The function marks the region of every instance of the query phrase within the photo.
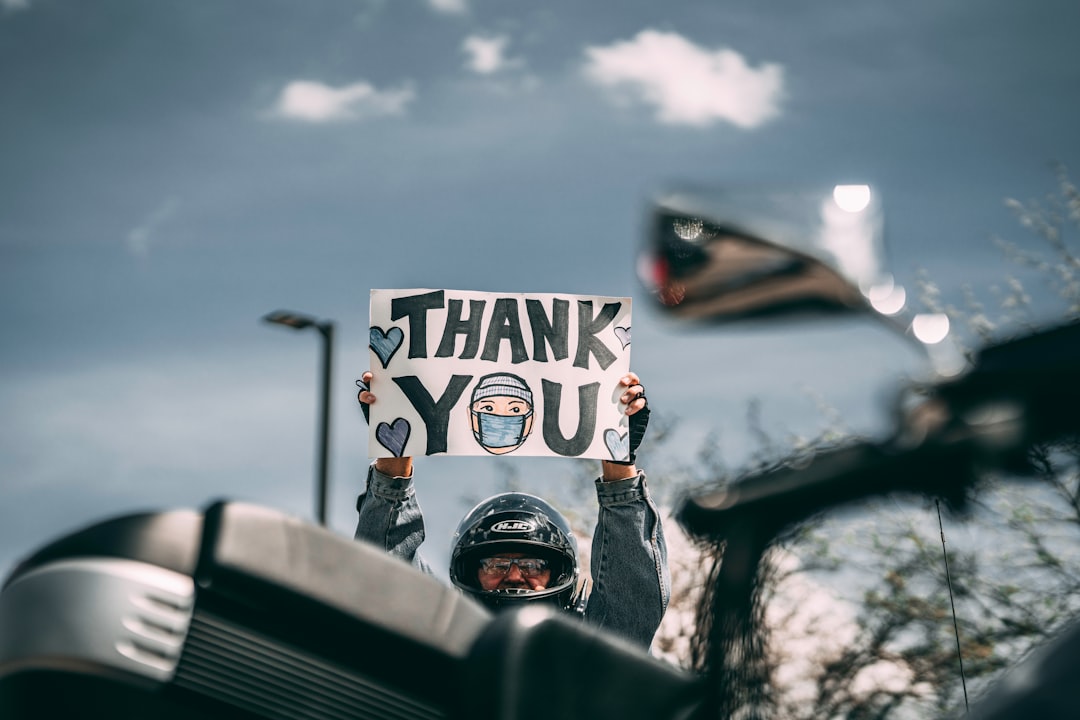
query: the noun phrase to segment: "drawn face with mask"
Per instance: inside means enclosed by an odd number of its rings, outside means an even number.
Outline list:
[[[533,400],[531,390],[522,378],[508,373],[497,373],[483,376],[474,389],[470,406],[471,425],[475,439],[487,452],[499,455],[509,453],[521,446],[531,432],[533,425]]]

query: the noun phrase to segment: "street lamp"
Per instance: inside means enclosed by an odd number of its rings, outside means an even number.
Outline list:
[[[321,414],[319,432],[319,448],[317,474],[316,516],[320,525],[326,526],[326,516],[328,477],[329,410],[330,402],[331,364],[334,329],[334,322],[327,320],[321,321],[311,317],[290,311],[278,310],[265,315],[262,319],[266,322],[285,326],[298,330],[314,327],[322,336]]]

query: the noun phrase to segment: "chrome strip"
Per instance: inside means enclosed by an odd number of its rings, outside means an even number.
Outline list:
[[[163,682],[172,679],[192,617],[195,593],[193,580],[186,575],[145,563],[116,558],[80,558],[49,563],[18,578],[0,594],[0,677],[21,669],[68,669],[96,675],[127,671]]]

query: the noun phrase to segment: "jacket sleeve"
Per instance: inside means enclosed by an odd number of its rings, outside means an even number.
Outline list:
[[[426,572],[431,573],[430,568],[418,551],[425,538],[425,530],[422,512],[416,497],[411,477],[392,477],[379,472],[373,463],[369,466],[365,492],[357,497],[358,524],[354,535],[355,539],[372,543]]]
[[[585,621],[648,648],[665,612],[670,596],[670,580],[665,539],[659,514],[648,492],[644,472],[635,477],[616,482],[596,482],[599,505],[598,523],[592,542],[591,569],[594,586],[585,611]]]

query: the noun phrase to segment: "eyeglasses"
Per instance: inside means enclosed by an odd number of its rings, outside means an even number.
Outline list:
[[[548,569],[548,562],[542,559],[528,558],[506,558],[495,557],[480,559],[480,572],[485,575],[495,577],[501,577],[508,574],[512,565],[516,565],[523,576],[528,577],[536,577]]]

